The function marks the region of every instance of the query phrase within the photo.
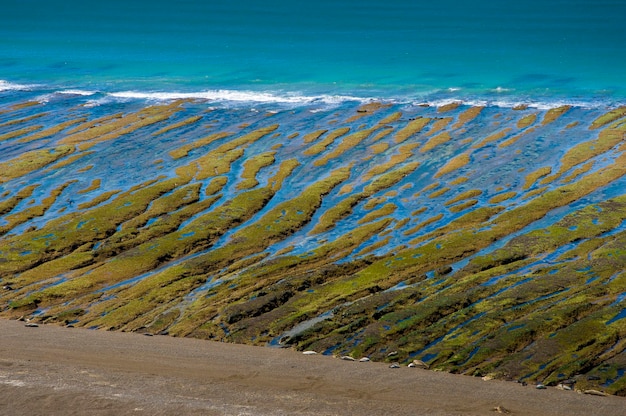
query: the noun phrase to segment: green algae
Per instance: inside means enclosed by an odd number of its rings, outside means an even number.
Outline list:
[[[533,198],[547,191],[548,187],[544,186],[545,187],[541,187],[537,188],[525,193],[522,198],[524,200],[528,200]],[[552,178],[548,176],[544,180],[549,182],[548,179],[552,179]]]
[[[571,174],[563,178],[563,182],[571,182],[581,175],[586,173],[588,172],[593,168],[594,164],[593,162],[588,162],[572,171]],[[540,182],[543,184],[545,180],[550,178],[545,179]]]
[[[490,205],[491,204],[498,204],[505,201],[513,198],[517,196],[517,192],[513,191],[508,191],[510,192],[507,192],[496,195],[489,200]]]
[[[374,154],[379,154],[385,152],[391,146],[387,143],[376,143],[369,147]]]
[[[448,132],[444,132],[435,136],[430,139],[421,147],[420,152],[424,153],[433,150],[434,148],[451,140],[451,136]]]
[[[464,153],[457,156],[450,160],[442,167],[435,173],[434,178],[437,178],[441,176],[445,175],[461,168],[466,165],[470,162],[470,154]]]
[[[4,141],[13,139],[22,136],[24,136],[30,133],[41,129],[44,126],[38,125],[34,126],[30,126],[26,127],[16,130],[5,133],[1,135],[0,136],[0,141]]]
[[[12,105],[10,108],[11,111],[16,111],[24,109],[41,105],[42,104],[38,101],[26,101],[24,102]]]
[[[312,156],[317,155],[325,151],[327,147],[331,145],[338,138],[346,134],[350,131],[350,127],[343,127],[329,133],[320,141],[314,144],[303,152],[305,155]],[[315,138],[320,137],[319,135]]]
[[[36,265],[62,256],[72,251],[83,244],[100,240],[114,233],[117,226],[127,220],[143,212],[154,198],[170,191],[176,187],[178,179],[169,179],[134,191],[129,191],[120,195],[109,204],[91,209],[80,214],[69,214],[48,222],[40,229],[24,233],[23,235],[6,238],[0,242],[1,258],[10,261],[0,262],[0,275],[4,276],[14,274],[28,269]],[[29,253],[23,256],[18,253]],[[54,236],[53,240],[47,236]]]
[[[345,121],[348,123],[352,123],[362,118],[373,114],[382,109],[390,106],[389,104],[385,104],[380,102],[368,102],[370,103],[363,104],[356,110],[356,114],[350,117]]]
[[[141,128],[167,120],[176,112],[181,110],[180,106],[181,102],[176,101],[169,104],[150,107],[145,108],[135,113],[132,113],[118,117],[108,118],[103,122],[92,125],[86,130],[79,130],[74,133],[69,134],[58,142],[61,144],[67,144],[76,145],[79,150],[83,151],[90,148],[99,143],[116,139],[125,134],[131,133]],[[84,127],[84,124],[76,128]]]
[[[358,195],[353,195],[343,200],[327,210],[320,218],[318,222],[310,232],[312,234],[318,234],[328,230],[334,227],[337,221],[349,215],[354,207],[362,200],[366,198],[365,194],[356,194]]]
[[[116,113],[114,114],[107,115],[92,120],[83,122],[71,129],[66,132],[67,135],[72,135],[78,132],[87,130],[98,126],[113,120],[121,118],[123,115],[123,113]]]
[[[421,195],[434,189],[435,189],[441,185],[441,183],[437,182],[433,182],[431,183],[423,188],[423,189],[412,196],[417,197]]]
[[[505,137],[510,133],[512,129],[510,128],[506,128],[502,130],[494,133],[485,138],[480,142],[471,147],[477,149],[479,149],[493,142],[500,140]]]
[[[394,142],[397,144],[402,143],[413,136],[418,134],[431,120],[430,118],[419,117],[413,120],[412,120],[405,126],[396,132],[394,136]]]
[[[542,167],[531,173],[526,176],[524,185],[523,185],[522,189],[527,190],[531,188],[539,179],[550,175],[552,171],[552,167],[546,166],[548,167]]]
[[[51,165],[46,168],[44,172],[52,172],[57,170],[63,167],[70,165],[81,158],[93,153],[94,152],[82,152],[77,154],[72,154],[71,156],[60,159],[58,162]]]
[[[624,197],[606,202],[595,206],[591,206],[569,215],[554,225],[544,230],[538,230],[516,238],[512,240],[503,248],[487,256],[471,261],[469,267],[482,270],[519,259],[529,257],[543,251],[553,250],[568,243],[593,236],[597,236],[618,226],[625,218],[626,207]],[[604,209],[608,211],[603,217],[602,223],[597,222],[598,209]],[[575,224],[575,228],[571,227]]]
[[[363,175],[363,180],[366,181],[370,179],[371,177],[382,174],[396,166],[404,162],[412,156],[413,156],[413,151],[418,145],[416,142],[411,144],[406,144],[400,147],[397,154],[392,155],[389,161],[375,166]]]
[[[269,200],[274,192],[272,186],[240,194],[212,211],[195,219],[186,226],[178,230],[169,229],[166,235],[162,231],[156,236],[148,234],[151,239],[141,238],[125,248],[122,255],[117,256],[93,269],[87,275],[79,276],[39,292],[37,296],[40,302],[57,302],[63,299],[79,296],[95,288],[116,283],[156,268],[161,264],[188,254],[208,248],[218,237],[235,224],[243,222],[264,206]],[[133,232],[132,228],[123,230],[118,244],[114,240],[98,249],[98,256],[109,256],[116,253],[120,249],[119,244],[128,244],[128,238],[123,236]],[[292,164],[288,164],[277,174],[278,180],[294,168]],[[200,202],[203,208],[217,199]]]
[[[245,153],[244,148],[236,148],[222,152],[221,149],[210,152],[206,155],[196,160],[195,162],[198,168],[195,177],[196,180],[204,180],[216,176],[222,175],[227,173],[231,170],[231,166],[233,162],[243,157]]]
[[[384,189],[386,189],[399,182],[415,170],[419,166],[419,162],[411,162],[383,175],[377,177],[364,187],[364,192],[369,195],[372,195]]]
[[[436,120],[425,134],[426,137],[435,135],[436,134],[443,130],[453,121],[453,117],[445,117],[441,118],[437,118]]]
[[[363,130],[356,132],[344,137],[334,150],[326,154],[313,162],[314,166],[322,166],[328,162],[329,160],[337,158],[344,154],[348,150],[354,147],[360,143],[368,137],[380,127],[380,124],[372,128]]]
[[[8,215],[4,219],[7,223],[6,225],[0,226],[0,235],[3,235],[17,226],[37,217],[44,215],[49,208],[55,203],[57,199],[70,184],[75,181],[69,181],[52,190],[49,196],[43,199],[39,205],[31,206],[13,214]]]
[[[438,107],[437,109],[438,113],[442,113],[452,111],[458,108],[462,103],[460,101],[456,101]]]
[[[112,190],[103,193],[97,196],[90,201],[83,203],[78,205],[78,208],[82,210],[88,209],[99,205],[103,203],[108,200],[115,195],[121,192],[121,190]]]
[[[234,138],[175,170],[179,177],[148,182],[115,196],[104,193],[93,199],[94,204],[43,225],[41,230],[28,229],[21,240],[10,235],[0,241],[0,274],[16,289],[2,294],[6,314],[15,317],[41,309],[38,319],[105,328],[259,344],[273,342],[298,324],[332,311],[332,316],[282,341],[288,346],[403,362],[422,357],[435,369],[555,384],[578,374],[601,374],[601,381],[580,384],[614,393],[624,392],[624,381],[618,377],[624,333],[622,320],[610,322],[622,309],[615,303],[626,290],[624,274],[615,273],[626,265],[626,237],[620,229],[626,216],[623,197],[586,207],[543,229],[527,232],[510,240],[502,249],[479,253],[495,242],[529,226],[549,213],[576,201],[626,175],[623,146],[618,148],[623,126],[618,119],[604,122],[597,138],[584,146],[564,148],[565,155],[558,164],[544,167],[569,175],[556,183],[557,175],[532,173],[519,195],[509,183],[496,188],[490,207],[478,206],[477,197],[487,189],[460,189],[457,197],[444,201],[435,200],[417,210],[411,198],[394,198],[410,184],[400,182],[419,167],[419,162],[407,163],[420,139],[414,137],[383,162],[361,172],[350,160],[330,177],[314,172],[316,182],[290,198],[272,202],[299,163],[294,159],[284,163],[266,185],[251,184],[261,170],[284,158],[283,149],[248,155],[247,145],[265,136],[256,129],[255,139]],[[374,125],[345,137],[329,154],[344,146],[341,160],[358,143],[370,144],[394,131],[383,124],[400,124],[401,114],[393,113],[377,124],[372,111],[367,122]],[[315,218],[327,233],[314,250],[302,252],[297,239],[289,240]],[[467,175],[444,184],[414,181],[421,189],[413,198],[423,197],[475,179],[476,171],[468,170]],[[226,188],[234,161],[244,159],[241,180]],[[472,162],[468,153],[466,162],[449,158],[439,174],[449,173]],[[15,193],[4,192],[5,215],[19,206]],[[611,151],[606,167],[580,156],[587,152],[597,156]],[[408,248],[396,242],[394,234],[415,235]],[[349,216],[356,205],[371,211],[358,221]],[[318,128],[309,143],[321,142],[329,130]],[[345,233],[341,219],[362,225]],[[346,142],[351,135],[371,133],[350,146]],[[410,219],[423,214],[435,204],[442,204],[426,218]],[[289,142],[290,150],[308,144],[305,139]],[[554,187],[527,191],[532,185],[549,183]],[[502,129],[517,122],[501,117]],[[287,246],[274,252],[272,245],[284,241]],[[322,203],[330,191],[335,199],[329,204]],[[468,264],[459,270],[457,263],[470,257]],[[528,134],[536,120],[529,124],[521,134]],[[386,356],[391,350],[399,351],[392,359]],[[495,205],[508,200],[507,208]],[[441,121],[442,130],[451,124]]]
[[[516,125],[518,129],[523,129],[528,127],[533,124],[534,124],[537,119],[537,114],[533,113],[534,114],[529,114],[523,117],[519,120],[518,121]]]
[[[395,122],[401,119],[402,115],[403,115],[401,111],[398,111],[391,114],[378,122],[378,124],[387,124]]]
[[[307,144],[311,143],[315,141],[329,130],[323,129],[306,134],[306,135],[302,137],[303,142]]]
[[[369,198],[367,202],[362,207],[366,210],[371,210],[375,208],[379,205],[387,201],[386,197],[380,196],[382,197],[373,197]]]
[[[94,253],[100,258],[112,257],[120,253],[140,245],[164,236],[177,230],[182,223],[208,209],[215,203],[219,196],[216,195],[197,202],[184,202],[171,212],[165,211],[158,213],[153,210],[150,215],[143,214],[134,218],[123,225],[122,229],[110,237],[102,241],[100,246]],[[147,220],[154,220],[149,226],[145,225]]]
[[[458,116],[458,121],[450,128],[454,129],[458,129],[462,127],[466,124],[469,123],[477,117],[478,117],[484,108],[480,106],[474,106],[476,107],[471,107],[466,110]]]
[[[476,205],[478,202],[478,200],[473,199],[471,200],[465,201],[459,204],[451,206],[448,209],[452,212],[458,213]]]
[[[121,230],[137,229],[145,226],[149,220],[153,220],[165,215],[176,215],[175,213],[182,208],[198,202],[201,183],[195,183],[182,186],[175,189],[171,192],[161,196],[152,201],[149,208],[139,215],[125,222],[121,226]]]
[[[465,183],[469,180],[469,178],[464,176],[460,176],[449,182],[450,185],[459,185]]]
[[[382,129],[374,133],[372,137],[369,141],[371,142],[369,143],[375,143],[390,135],[393,131],[393,127],[382,122],[378,123],[384,126],[383,127]]]
[[[170,156],[175,160],[188,156],[189,152],[195,149],[206,146],[218,140],[228,137],[232,135],[232,133],[223,132],[219,132],[203,138],[196,140],[193,142],[176,149],[169,152]]]
[[[278,283],[286,277],[292,279],[297,278],[299,282],[294,282],[299,293],[290,301],[267,314],[252,318],[256,324],[250,330],[239,334],[237,338],[242,336],[251,331],[258,336],[257,328],[267,328],[272,322],[272,317],[282,316],[284,311],[293,311],[292,302],[309,293],[306,289],[312,285],[321,284],[345,273],[351,273],[364,267],[368,262],[359,262],[343,265],[332,265],[332,258],[339,258],[375,234],[379,233],[391,222],[387,219],[364,225],[346,234],[339,237],[334,241],[319,247],[305,257],[299,256],[288,256],[268,263],[255,266],[237,279],[238,285],[233,297],[231,292],[218,291],[209,300],[199,299],[190,311],[190,316],[194,316],[195,320],[210,317],[216,318],[217,306],[221,298],[227,305],[250,290],[262,290],[264,293],[272,282]],[[195,329],[190,328],[187,323],[173,328],[179,334],[201,334],[205,336],[210,334],[198,332],[197,324]],[[224,332],[218,329],[217,332],[211,332],[210,336],[222,338]],[[247,320],[238,325],[238,331],[243,330]],[[256,339],[260,341],[268,338],[268,333]],[[311,270],[315,271],[312,276]]]
[[[603,115],[599,117],[591,123],[590,129],[597,129],[606,125],[622,118],[626,115],[626,106],[621,106],[620,108],[614,109]]]
[[[566,172],[570,169],[583,163],[598,155],[606,152],[618,144],[622,142],[626,129],[623,125],[616,128],[608,128],[601,131],[597,139],[580,143],[568,150],[566,154],[560,159],[561,165],[557,174],[559,176]]]
[[[197,122],[202,119],[202,116],[197,115],[188,118],[179,122],[172,124],[163,128],[152,134],[153,136],[157,136],[179,128],[188,126]]]
[[[252,188],[258,184],[256,176],[262,168],[272,165],[275,161],[275,156],[276,152],[265,152],[247,159],[244,163],[244,170],[242,174],[242,181],[237,186],[238,189],[247,189]]]
[[[364,187],[363,192],[353,194],[340,201],[323,213],[315,227],[309,232],[312,234],[318,234],[330,229],[340,220],[349,215],[357,204],[376,193],[388,188],[402,180],[407,175],[416,169],[419,164],[417,162],[413,162],[385,174],[377,177]]]
[[[13,159],[5,162],[0,162],[0,184],[4,183],[23,176],[27,174],[40,169],[60,159],[73,151],[72,146],[58,146],[53,148],[28,151]]]
[[[434,199],[439,197],[443,195],[451,190],[452,189],[448,187],[444,187],[432,192],[427,196],[431,199]]]
[[[11,126],[24,123],[43,117],[47,116],[51,113],[44,112],[31,115],[26,117],[13,119],[6,122],[0,123],[0,128]]]
[[[593,309],[588,307],[589,303],[584,297],[573,301],[573,306],[563,307],[561,313],[551,312],[539,313],[522,324],[513,325],[515,317],[525,316],[530,306],[517,307],[525,304],[529,294],[543,295],[560,292],[562,287],[570,286],[564,281],[545,286],[537,286],[538,291],[520,287],[517,296],[509,292],[506,297],[483,302],[481,309],[476,306],[477,299],[489,299],[489,293],[497,293],[497,287],[479,289],[472,280],[461,287],[456,296],[450,293],[445,297],[435,297],[421,301],[418,306],[382,316],[365,328],[371,340],[363,345],[379,346],[392,336],[398,339],[391,347],[400,351],[393,359],[407,360],[411,352],[423,349],[434,339],[444,338],[441,343],[427,350],[438,358],[433,362],[439,369],[462,369],[475,375],[485,375],[497,369],[499,364],[504,364],[505,369],[500,369],[500,376],[520,376],[519,369],[509,368],[508,364],[522,361],[518,355],[515,359],[505,360],[510,354],[522,350],[542,334],[546,336],[563,325],[573,324],[581,314]],[[378,359],[384,359],[384,355],[371,348],[359,348],[357,353],[368,355]],[[393,308],[387,306],[381,310],[379,304],[389,305],[389,298],[377,304],[369,298],[368,302],[382,311]],[[578,328],[570,332],[582,340],[589,331]],[[474,324],[472,320],[486,311],[490,311],[492,318],[483,317]],[[551,322],[547,317],[563,316],[566,320]],[[482,347],[478,348],[474,344],[484,338],[486,333],[489,341],[481,341]],[[301,347],[312,348],[320,344],[303,343]],[[336,327],[341,324],[327,321],[324,326]],[[592,345],[585,341],[581,343],[574,342],[575,349],[582,345]],[[413,295],[426,295],[422,288],[421,292],[413,291]],[[359,324],[349,332],[359,333]],[[381,331],[386,321],[391,328]],[[611,343],[599,342],[602,348]],[[552,300],[546,299],[543,304],[549,304]],[[317,333],[320,328],[316,327],[311,331]],[[572,345],[569,339],[564,345]],[[503,328],[502,321],[509,323]],[[601,325],[594,324],[599,330]],[[519,328],[511,332],[510,328]]]
[[[397,204],[389,203],[375,211],[369,213],[358,221],[359,224],[361,224],[373,221],[385,216],[391,215],[397,208]]]
[[[39,140],[55,135],[72,126],[79,123],[82,123],[88,119],[85,117],[80,117],[80,118],[69,120],[65,122],[57,124],[51,127],[43,129],[34,134],[29,134],[29,135],[18,140],[18,142],[23,143]]]
[[[553,122],[571,109],[571,106],[566,105],[555,108],[553,108],[547,111],[542,121],[542,125],[544,126]]]
[[[149,296],[145,297],[138,297],[137,293],[147,289],[158,299],[171,299],[175,293],[171,293],[173,281],[184,285],[189,284],[197,286],[205,280],[200,276],[209,270],[218,270],[235,261],[256,252],[285,237],[309,222],[313,214],[321,204],[322,196],[347,178],[349,173],[345,170],[336,171],[327,178],[316,183],[306,190],[298,198],[287,203],[280,204],[263,216],[256,222],[237,232],[231,238],[231,243],[208,252],[183,264],[172,267],[150,279],[146,279],[129,289],[130,296],[127,304],[107,313],[106,317],[94,320],[91,324],[108,325],[122,321],[126,322],[139,316],[144,312],[153,308],[151,303],[154,299]],[[190,287],[185,285],[183,289],[179,288],[177,293],[187,293]],[[168,293],[163,295],[165,284],[167,280]],[[158,285],[154,285],[153,279],[159,280]],[[184,279],[191,274],[194,278]],[[200,275],[195,275],[200,271],[204,272]]]
[[[19,190],[16,194],[0,202],[0,215],[4,215],[12,210],[23,200],[31,196],[33,192],[40,185],[29,185],[24,188]]]
[[[85,194],[95,190],[99,189],[101,185],[101,179],[94,179],[89,186],[83,189],[78,191],[79,194]]]
[[[403,235],[410,235],[414,234],[418,232],[425,227],[433,223],[435,223],[443,218],[443,213],[442,215],[441,213],[436,215],[421,222],[415,226],[410,229],[405,231]],[[413,244],[413,242],[410,243]]]
[[[535,130],[539,127],[536,126],[528,128],[527,129],[518,134],[513,136],[502,142],[497,146],[500,148],[502,148],[511,146],[521,139],[522,137],[531,133],[535,131]]]
[[[482,194],[482,191],[479,189],[473,189],[464,192],[449,200],[444,203],[444,205],[451,205],[464,200],[476,197]]]
[[[78,170],[77,172],[82,173],[86,172],[94,168],[94,165],[88,165]]]

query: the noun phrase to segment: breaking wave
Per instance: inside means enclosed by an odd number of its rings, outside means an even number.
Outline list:
[[[390,90],[329,91],[319,86],[303,91],[268,88],[264,90],[236,89],[176,90],[144,90],[140,88],[120,90],[115,90],[115,85],[92,88],[81,86],[60,86],[40,84],[23,84],[0,79],[0,92],[31,92],[37,95],[31,98],[44,103],[57,99],[65,100],[68,96],[87,100],[83,105],[96,106],[119,100],[125,101],[136,100],[151,102],[168,101],[181,99],[202,100],[213,105],[229,105],[238,106],[266,104],[273,104],[299,107],[310,105],[334,106],[349,103],[385,102],[397,104],[438,106],[454,103],[471,106],[483,106],[509,108],[524,106],[544,110],[566,105],[583,108],[600,108],[613,107],[626,104],[626,102],[600,95],[595,97],[564,97],[559,95],[537,94],[530,92],[522,92],[513,88],[500,87],[480,91],[454,87],[424,91],[413,91],[405,89],[401,92]]]

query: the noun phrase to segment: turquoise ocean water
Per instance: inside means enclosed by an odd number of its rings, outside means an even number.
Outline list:
[[[482,100],[505,105],[521,101],[543,103],[613,104],[626,102],[626,0],[573,0],[481,1],[443,0],[434,1],[330,0],[205,1],[121,0],[90,2],[74,0],[4,0],[0,17],[0,89],[70,89],[116,97],[164,97],[194,95],[216,100],[300,102],[310,100],[340,100],[350,97],[419,101],[455,99]]]

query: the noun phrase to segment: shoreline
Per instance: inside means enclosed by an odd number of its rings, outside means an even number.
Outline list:
[[[334,88],[330,85],[287,84],[265,85],[261,88],[251,85],[230,86],[202,85],[169,85],[165,88],[147,88],[142,84],[133,85],[123,82],[104,82],[100,84],[24,83],[0,79],[0,94],[34,94],[33,100],[42,104],[65,100],[72,97],[86,101],[83,105],[94,108],[112,101],[127,102],[161,103],[179,100],[194,100],[218,107],[275,106],[292,108],[326,106],[338,106],[351,103],[357,104],[382,103],[391,105],[440,107],[454,103],[465,106],[496,107],[506,109],[531,108],[539,110],[548,110],[566,105],[583,109],[603,109],[626,105],[626,97],[610,94],[599,94],[592,91],[577,94],[551,93],[515,88],[496,87],[482,88],[434,87],[426,89],[417,87],[409,92],[406,88],[398,89],[382,86],[369,89],[351,87]]]
[[[622,415],[626,400],[615,396],[599,397],[551,388],[541,390],[516,383],[495,380],[485,381],[474,377],[410,368],[391,369],[387,364],[351,362],[320,355],[304,355],[295,351],[163,336],[148,337],[138,334],[42,325],[38,327],[26,327],[23,321],[0,320],[0,412],[18,414],[45,412],[50,415],[73,414],[91,414],[106,415],[125,414],[294,415],[389,415],[479,415],[505,413],[515,414],[572,415],[601,414],[607,416]]]

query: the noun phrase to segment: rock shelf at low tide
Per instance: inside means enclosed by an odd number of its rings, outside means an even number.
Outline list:
[[[561,105],[553,108],[444,105],[346,102],[213,107],[199,99],[161,101],[124,100],[92,106],[84,96],[63,94],[40,103],[30,91],[13,91],[0,94],[0,315],[7,318],[27,317],[35,322],[283,347],[406,365],[418,359],[431,369],[555,386],[575,377],[579,389],[626,395],[626,322],[624,318],[626,219],[626,111],[623,107],[600,109]]]

